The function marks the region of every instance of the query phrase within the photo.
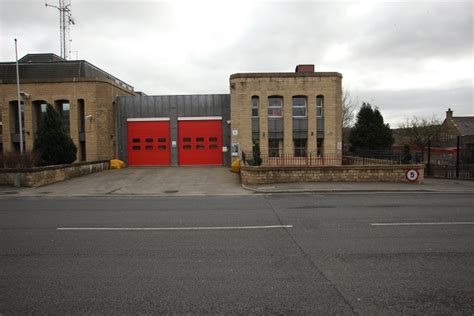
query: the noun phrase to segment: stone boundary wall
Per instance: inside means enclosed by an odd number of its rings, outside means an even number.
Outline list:
[[[63,165],[57,165],[41,167],[16,169],[8,168],[0,169],[0,185],[3,185],[19,187],[36,187],[62,181],[67,179],[81,176],[109,169],[109,160],[105,160],[99,161],[78,163]]]
[[[293,167],[279,167],[245,166],[241,166],[241,180],[243,184],[262,184],[279,183],[302,182],[399,182],[422,183],[424,178],[424,165],[420,164],[410,164],[408,165],[365,165],[355,166],[351,165],[335,166]],[[418,180],[411,182],[407,179],[406,174],[408,170],[418,170]]]

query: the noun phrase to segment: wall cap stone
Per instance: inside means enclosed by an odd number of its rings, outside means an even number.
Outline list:
[[[31,173],[52,170],[62,169],[72,167],[77,167],[81,166],[99,164],[103,163],[107,163],[110,161],[108,160],[101,160],[97,161],[91,161],[83,162],[68,164],[53,165],[47,166],[28,168],[0,168],[0,173]]]
[[[422,164],[401,164],[399,165],[338,165],[316,166],[241,166],[241,170],[256,171],[298,171],[313,170],[324,169],[329,170],[333,169],[340,170],[368,170],[372,169],[383,170],[391,170],[396,168],[405,169],[424,169],[426,165]]]

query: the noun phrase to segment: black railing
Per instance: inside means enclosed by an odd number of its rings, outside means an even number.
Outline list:
[[[327,153],[319,156],[316,152],[308,152],[302,150],[293,154],[283,154],[279,151],[277,156],[275,152],[269,152],[269,154],[258,154],[246,152],[242,152],[242,164],[249,166],[313,166],[336,165],[385,165],[400,164],[401,160],[399,156],[395,156],[391,154],[382,155],[381,153],[375,156],[374,155],[358,156],[352,154]]]

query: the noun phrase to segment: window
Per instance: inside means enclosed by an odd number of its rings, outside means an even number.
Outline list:
[[[196,145],[196,149],[200,150],[205,149],[205,146],[201,144],[197,144],[199,145]]]
[[[183,142],[191,142],[191,138],[189,137],[184,137],[183,140]]]
[[[283,140],[281,139],[269,139],[269,157],[280,157],[282,153],[283,145]]]
[[[218,146],[216,144],[212,144],[208,147],[211,149],[218,149]]]
[[[153,142],[153,138],[146,138],[145,141],[146,142],[150,143]]]
[[[165,145],[159,145],[158,148],[158,150],[166,150],[167,146]]]
[[[142,148],[139,146],[133,146],[132,149],[135,150],[139,150]]]
[[[190,145],[183,145],[182,149],[183,148],[185,150],[189,150],[193,147]]]
[[[324,96],[320,95],[319,94],[316,98],[316,116],[319,117],[323,117],[324,115]]]
[[[268,117],[282,117],[283,99],[283,97],[277,96],[272,96],[268,98]]]
[[[197,137],[196,140],[198,142],[204,142],[204,137]]]
[[[79,133],[85,132],[85,104],[83,99],[78,99],[77,102],[78,107],[79,125]]]
[[[295,117],[306,117],[307,100],[307,96],[296,96],[292,98],[292,116]]]
[[[252,117],[254,118],[258,118],[259,116],[259,97],[257,96],[253,96],[251,100],[252,112]]]
[[[68,100],[60,100],[55,102],[56,106],[56,108],[60,114],[62,118],[63,125],[69,135],[70,131],[70,104]]]
[[[153,146],[146,146],[146,148],[145,146],[146,150],[153,150]]]
[[[140,143],[140,138],[133,138],[132,141],[132,143]]]
[[[307,149],[307,139],[294,139],[294,156],[297,157],[306,157]]]
[[[217,137],[210,137],[209,140],[211,142],[217,142]]]
[[[166,138],[158,138],[158,142],[166,142]]]

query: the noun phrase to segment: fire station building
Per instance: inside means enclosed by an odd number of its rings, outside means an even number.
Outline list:
[[[19,61],[23,108],[22,112],[25,147],[27,151],[32,149],[39,119],[47,104],[51,104],[63,117],[64,123],[78,149],[78,161],[85,161],[118,158],[133,166],[228,165],[243,152],[250,152],[258,142],[262,154],[277,157],[284,155],[303,157],[311,153],[317,155],[340,154],[342,137],[341,116],[341,73],[315,72],[313,65],[299,65],[294,72],[282,73],[238,73],[230,76],[230,94],[184,95],[170,95],[150,96],[134,92],[131,86],[86,61],[66,61],[53,54],[29,54]],[[0,83],[1,133],[0,142],[3,152],[19,150],[19,132],[15,70],[15,63],[0,63]]]

